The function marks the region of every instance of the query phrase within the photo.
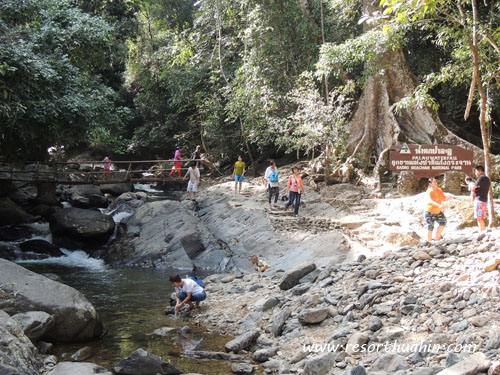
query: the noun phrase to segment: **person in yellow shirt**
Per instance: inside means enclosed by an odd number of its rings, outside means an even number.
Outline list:
[[[238,156],[238,161],[236,162],[234,166],[233,177],[235,181],[235,194],[237,191],[238,185],[239,183],[239,193],[241,193],[242,184],[245,172],[245,162],[243,162],[243,159],[241,155]]]
[[[434,227],[434,223],[437,222],[438,226],[435,239],[437,241],[441,240],[443,231],[447,223],[446,218],[442,210],[445,202],[452,199],[452,196],[444,194],[442,190],[438,186],[438,180],[435,178],[429,178],[429,186],[426,192],[426,202],[425,220],[427,224],[428,234],[428,241],[432,241]]]

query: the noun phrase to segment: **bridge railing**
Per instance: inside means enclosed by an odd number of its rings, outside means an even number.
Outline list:
[[[188,168],[187,163],[194,160],[188,159],[177,160],[169,159],[167,160],[156,160],[114,161],[108,162],[114,167],[110,172],[109,176],[106,175],[104,169],[105,161],[52,162],[43,163],[28,161],[20,161],[0,164],[0,180],[9,181],[25,182],[29,183],[34,182],[52,182],[60,184],[99,184],[125,182],[137,182],[141,181],[154,182],[160,182],[173,178],[168,175],[174,169],[173,162],[181,162],[181,177]]]

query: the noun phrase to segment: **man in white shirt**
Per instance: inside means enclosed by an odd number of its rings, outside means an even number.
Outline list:
[[[179,275],[174,275],[170,277],[170,280],[173,284],[176,290],[176,298],[177,302],[174,310],[177,314],[183,305],[187,304],[190,306],[188,310],[198,310],[200,302],[206,299],[206,293],[204,289],[196,282],[190,278],[181,279]],[[193,304],[194,301],[196,305]]]
[[[197,162],[193,161],[190,166],[184,177],[184,181],[186,180],[188,175],[189,175],[189,180],[187,188],[188,198],[189,201],[191,198],[191,191],[193,194],[193,200],[196,201],[196,198],[197,188],[200,182],[200,172],[198,168],[197,167]]]
[[[272,196],[275,195],[274,202],[274,207],[276,207],[279,196],[278,171],[274,160],[270,160],[270,166],[266,169],[264,177],[267,183],[268,191],[269,195],[268,196],[269,207],[271,207]]]

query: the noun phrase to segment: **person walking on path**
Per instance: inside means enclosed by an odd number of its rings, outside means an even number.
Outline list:
[[[105,156],[104,160],[104,179],[109,179],[110,177],[110,163],[111,161],[108,156]]]
[[[190,278],[181,279],[180,275],[174,275],[170,277],[170,281],[171,281],[176,290],[176,298],[177,302],[174,309],[175,313],[179,312],[183,305],[188,304],[190,308],[187,310],[199,310],[199,303],[206,299],[206,293],[204,289],[196,282]],[[195,301],[196,305],[193,304]]]
[[[485,171],[483,166],[479,165],[475,167],[475,174],[477,178],[473,191],[475,199],[474,200],[474,216],[477,221],[479,229],[482,232],[486,230],[485,220],[487,208],[488,198],[489,191],[491,183],[489,177],[485,176]]]
[[[187,178],[189,174],[189,180],[187,188],[188,200],[191,200],[191,192],[193,195],[193,201],[196,201],[197,187],[199,186],[200,182],[200,171],[197,167],[197,163],[196,161],[192,161],[190,166],[184,177],[184,182]]]
[[[268,197],[269,207],[271,207],[272,196],[274,195],[274,207],[276,207],[279,196],[279,176],[275,161],[270,159],[270,166],[266,169],[264,177],[267,182],[268,192]]]
[[[238,160],[237,163],[236,161],[234,166],[233,175],[235,183],[235,193],[239,192],[240,194],[241,192],[242,184],[245,172],[245,162],[243,162],[243,159],[241,155],[238,156]],[[238,184],[239,186],[239,191],[238,188]]]
[[[289,200],[285,207],[285,211],[295,202],[294,213],[294,217],[297,217],[300,205],[301,195],[305,194],[304,187],[301,176],[299,174],[299,169],[296,165],[292,169],[292,174],[293,175],[289,176],[287,187],[287,192],[289,192]]]
[[[169,175],[171,176],[177,171],[179,177],[181,177],[181,166],[182,168],[181,161],[181,149],[182,148],[178,147],[174,155],[174,166],[172,169],[172,170]]]
[[[435,178],[429,178],[429,185],[425,195],[426,197],[426,204],[425,219],[428,231],[428,242],[432,241],[433,237],[434,223],[438,222],[438,228],[436,232],[435,240],[438,241],[442,239],[442,233],[446,225],[447,221],[443,211],[442,210],[445,202],[452,199],[452,196],[444,194],[442,190],[438,186],[438,180]]]

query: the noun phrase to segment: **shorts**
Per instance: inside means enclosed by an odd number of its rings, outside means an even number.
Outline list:
[[[199,184],[195,183],[194,183],[190,181],[189,180],[187,188],[187,192],[197,192],[197,185]]]
[[[484,219],[486,216],[487,206],[487,202],[483,202],[477,199],[476,199],[474,203],[474,218],[477,219]]]
[[[242,182],[243,180],[243,176],[237,175],[235,175],[235,182]]]
[[[425,211],[425,222],[426,220],[428,230],[431,231],[434,229],[434,222],[437,222],[439,226],[444,226],[448,223],[447,222],[446,218],[443,212],[436,214]]]

